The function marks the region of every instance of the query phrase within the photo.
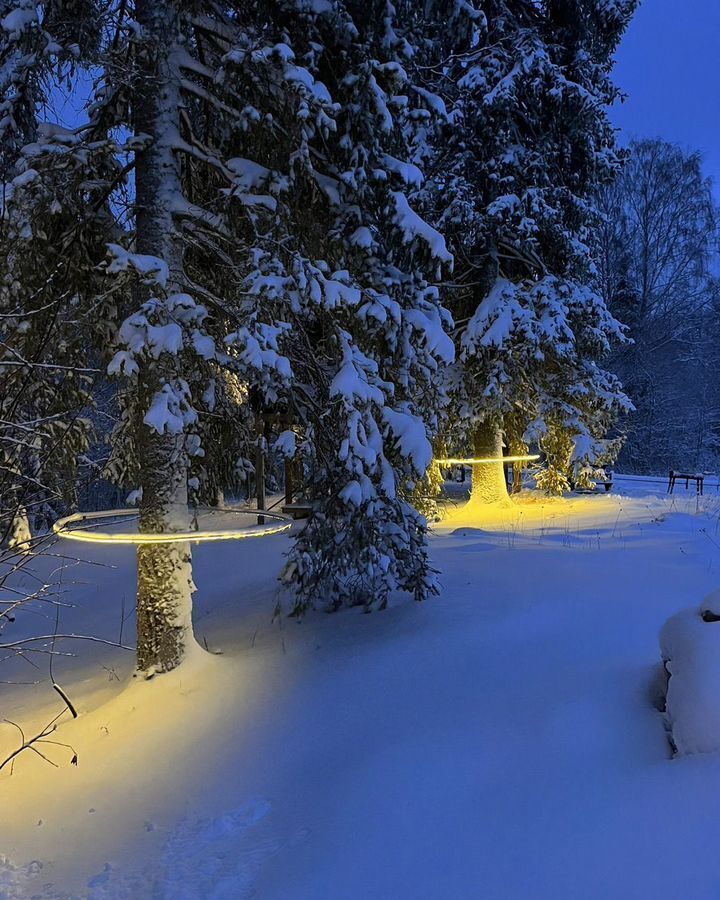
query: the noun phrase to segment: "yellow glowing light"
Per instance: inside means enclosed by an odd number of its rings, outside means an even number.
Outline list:
[[[272,519],[275,522],[246,529],[201,530],[166,533],[106,533],[67,527],[78,522],[125,516],[138,516],[138,509],[120,509],[116,510],[72,514],[56,521],[52,527],[55,534],[61,537],[84,542],[126,544],[163,544],[187,542],[197,543],[211,541],[234,540],[266,536],[286,531],[291,527],[292,521],[281,515],[261,510],[241,509],[220,509],[215,511],[222,512],[240,513]]]
[[[539,454],[528,455],[508,456],[481,458],[453,458],[435,459],[434,462],[441,465],[474,465],[479,464],[504,463],[526,461],[534,461],[540,458]]]

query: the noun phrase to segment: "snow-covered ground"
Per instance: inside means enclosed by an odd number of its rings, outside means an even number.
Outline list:
[[[29,751],[0,773],[0,897],[315,900],[438,900],[717,899],[720,894],[720,860],[713,849],[720,838],[720,755],[672,758],[653,695],[659,665],[658,632],[669,615],[700,600],[720,582],[719,492],[713,479],[700,502],[683,488],[668,500],[664,482],[617,478],[615,492],[551,502],[528,496],[513,508],[489,518],[458,503],[432,536],[432,558],[442,573],[443,594],[422,606],[399,597],[386,612],[364,615],[357,610],[311,615],[300,624],[272,613],[278,602],[288,605],[275,580],[289,537],[204,545],[195,550],[198,638],[223,656],[196,651],[178,671],[146,683],[131,680],[132,654],[103,644],[63,642],[55,647],[78,655],[55,658],[54,675],[81,711],[77,721],[66,715],[51,738],[73,747],[43,746],[56,769]],[[122,612],[131,608],[134,590],[133,549],[57,543],[54,550],[88,560],[64,569],[65,600],[76,605],[61,612],[60,629],[117,639]],[[0,716],[19,723],[31,735],[63,708],[47,681],[47,656],[36,653],[37,670],[21,659],[1,664],[0,679],[44,682],[25,686],[0,685]],[[54,630],[54,612],[39,612],[19,618],[4,638]],[[0,724],[0,760],[17,745],[17,731]],[[123,635],[132,639],[133,621],[126,621]]]

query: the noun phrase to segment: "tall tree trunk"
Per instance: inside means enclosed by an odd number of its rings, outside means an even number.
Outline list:
[[[138,592],[137,605],[138,669],[148,675],[171,670],[181,662],[189,642],[193,641],[192,628],[192,567],[190,545],[183,543],[138,545]],[[140,531],[151,533],[187,530],[189,526],[186,470],[182,437],[157,436],[144,426],[143,441],[143,496],[140,507]]]
[[[488,503],[505,502],[509,500],[504,468],[502,461],[503,449],[502,435],[498,428],[490,423],[482,423],[475,427],[473,435],[473,457],[478,458],[491,458],[499,461],[472,465],[472,480],[471,503]]]
[[[138,56],[140,73],[135,111],[135,132],[149,134],[153,141],[136,156],[136,251],[162,258],[169,266],[168,292],[180,289],[183,257],[171,204],[182,196],[179,168],[171,143],[179,131],[180,92],[178,72],[173,68],[172,55],[179,31],[177,10],[170,0],[135,0],[135,16],[145,38],[143,50]],[[192,563],[189,543],[138,545],[138,592],[137,605],[138,669],[148,675],[171,670],[179,664],[192,637]],[[142,367],[138,395],[138,439],[142,468],[142,495],[139,530],[146,533],[163,533],[187,530],[189,523],[187,500],[187,461],[183,434],[158,433],[141,419],[156,392],[179,375],[179,359],[165,352],[159,359]]]
[[[524,465],[520,462],[513,463],[513,479],[512,494],[519,494],[522,490]]]

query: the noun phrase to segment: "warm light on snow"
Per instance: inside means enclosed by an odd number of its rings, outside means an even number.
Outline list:
[[[245,509],[217,510],[222,512],[242,513],[272,519],[272,523],[245,529],[196,530],[167,533],[142,533],[136,532],[108,533],[87,530],[71,527],[77,522],[106,519],[121,516],[138,516],[138,509],[121,509],[117,510],[85,513],[76,513],[57,520],[53,525],[53,530],[58,536],[82,542],[128,544],[165,544],[187,542],[200,542],[234,540],[256,537],[262,537],[286,531],[291,527],[292,522],[282,515],[265,511]]]
[[[665,498],[665,483],[618,477],[617,489],[630,492],[550,498],[527,490],[505,508],[467,504],[432,529],[433,559],[443,573],[444,594],[427,604],[393,602],[382,615],[308,616],[301,628],[270,617],[279,596],[275,578],[285,541],[209,545],[198,561],[204,587],[196,619],[218,657],[193,642],[181,667],[149,681],[132,678],[133,655],[102,643],[57,645],[54,670],[80,717],[63,716],[55,737],[78,753],[76,767],[66,746],[45,747],[58,770],[29,751],[0,773],[0,896],[14,897],[246,897],[309,899],[328,895],[318,885],[347,885],[347,900],[394,896],[409,897],[473,897],[478,883],[505,900],[670,896],[706,897],[683,888],[693,870],[698,885],[715,877],[705,841],[719,836],[716,791],[709,790],[715,756],[671,762],[661,716],[647,699],[656,660],[656,635],[682,598],[699,598],[717,586],[717,549],[706,533],[720,510],[720,494],[695,495]],[[116,639],[123,597],[131,595],[135,584],[134,549],[87,544],[87,561],[71,567],[73,606],[62,609],[61,630]],[[45,684],[1,687],[2,715],[34,734],[63,708]],[[675,691],[695,680],[674,637]],[[0,759],[17,748],[17,729],[0,723]],[[709,653],[716,629],[697,618],[697,639]],[[2,677],[26,681],[27,663],[18,657]],[[358,830],[356,842],[333,840],[371,818],[383,827]],[[38,574],[47,579],[58,563],[52,553],[38,559]],[[28,609],[13,627],[34,634],[36,612]],[[537,855],[516,853],[529,833],[538,841]],[[420,732],[424,751],[407,764]],[[370,752],[353,755],[363,739]],[[421,844],[407,856],[408,839]]]
[[[507,498],[506,503],[486,503],[471,497],[467,502],[448,507],[440,523],[433,528],[437,531],[452,528],[474,528],[506,531],[514,535],[538,528],[545,529],[557,529],[561,532],[572,532],[576,534],[602,526],[606,527],[623,518],[623,497],[614,494],[550,497],[539,491],[527,490]]]
[[[473,465],[497,463],[505,463],[525,461],[534,461],[540,458],[539,454],[507,456],[480,458],[445,458],[433,460],[440,465]]]

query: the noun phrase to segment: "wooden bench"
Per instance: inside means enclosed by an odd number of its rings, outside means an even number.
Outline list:
[[[674,470],[669,471],[668,493],[673,494],[677,479],[685,480],[686,486],[686,490],[689,489],[689,485],[690,481],[694,481],[696,485],[696,493],[700,495],[704,494],[704,475],[700,474],[694,474],[678,472]]]

